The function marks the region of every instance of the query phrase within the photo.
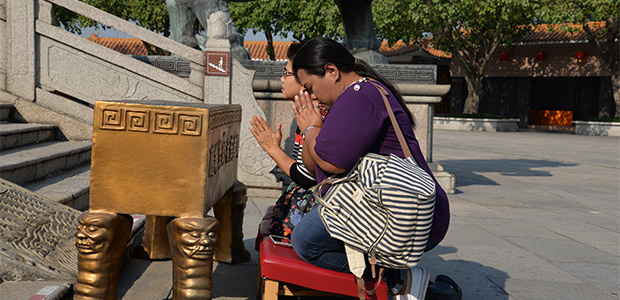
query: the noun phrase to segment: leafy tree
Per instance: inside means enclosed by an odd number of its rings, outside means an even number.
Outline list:
[[[120,18],[134,22],[138,25],[155,32],[159,32],[167,36],[169,35],[169,20],[165,0],[80,0],[80,1],[103,10]],[[62,26],[70,32],[81,33],[81,29],[87,27],[104,28],[108,27],[93,20],[77,14],[57,5],[55,12],[56,23]]]
[[[492,55],[499,45],[511,46],[532,30],[533,26],[522,26],[533,23],[540,18],[540,0],[376,0],[373,4],[373,11],[378,34],[381,38],[386,39],[391,43],[401,40],[408,42],[412,40],[431,43],[433,47],[450,53],[463,72],[467,86],[468,92],[463,111],[465,113],[476,113],[484,91],[482,82],[484,77],[486,67]]]
[[[603,61],[605,65],[611,73],[613,96],[615,104],[615,117],[620,119],[620,56],[618,44],[620,37],[620,0],[582,0],[578,1],[550,0],[547,6],[545,4],[545,21],[552,23],[568,23],[581,24],[588,37],[588,42],[595,48],[598,55]],[[604,27],[598,30],[588,23],[593,21],[604,21]],[[562,29],[568,31],[574,30],[574,27],[567,27]]]
[[[169,36],[169,20],[165,0],[79,0],[85,3],[103,10],[120,18],[134,22],[138,25],[155,32],[163,33],[164,36]],[[71,32],[80,34],[82,28],[92,27],[105,29],[109,27],[60,6],[56,6],[55,13],[55,22]],[[143,42],[149,54],[162,54],[163,50]]]
[[[229,1],[229,11],[241,34],[251,30],[255,33],[259,31],[264,31],[268,41],[268,53],[271,59],[275,59],[273,49],[273,37],[279,35],[285,38],[288,32],[292,32],[294,38],[300,41],[317,36],[328,36],[334,38],[340,38],[344,36],[344,30],[341,23],[339,11],[333,0],[288,0],[284,1],[262,0],[257,0],[246,2],[232,2],[237,0]],[[134,22],[138,25],[155,32],[160,32],[165,36],[169,36],[169,20],[165,0],[79,0],[85,3],[91,5],[116,16],[120,18]],[[81,33],[81,29],[86,27],[107,28],[107,26],[58,6],[55,12],[56,23],[62,26],[70,32]],[[146,44],[147,49],[153,49],[150,45]]]
[[[229,2],[229,8],[231,15],[242,35],[251,29],[255,34],[259,31],[264,31],[268,42],[267,52],[271,60],[275,60],[273,45],[273,37],[277,35],[285,38],[288,32],[292,32],[295,39],[300,41],[317,36],[326,36],[334,38],[340,38],[344,36],[344,30],[341,23],[339,11],[333,0],[306,0],[302,1],[288,0],[284,1],[262,0],[239,3]]]

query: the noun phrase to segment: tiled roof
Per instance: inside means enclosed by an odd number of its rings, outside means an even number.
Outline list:
[[[390,47],[389,48],[387,40],[382,42],[379,51],[386,57],[392,57],[406,54],[417,51],[420,49],[419,45],[412,43],[406,44],[400,40]]]
[[[582,25],[574,24],[552,24],[548,25],[539,25],[534,32],[525,37],[520,43],[527,44],[551,43],[574,42],[584,42],[588,40],[588,37],[584,30]],[[595,32],[597,36],[600,36],[605,25],[605,22],[589,22],[588,26]],[[572,27],[574,33],[568,32],[560,27]]]
[[[450,59],[451,55],[445,52],[426,45],[421,46],[417,43],[411,42],[408,45],[401,41],[396,42],[392,47],[388,47],[388,43],[385,41],[383,41],[379,50],[385,57],[393,57],[403,55],[421,50],[432,56],[437,58]]]
[[[148,55],[148,51],[141,40],[136,38],[121,38],[101,37],[97,37],[94,33],[87,39],[114,50],[123,54],[136,55]]]
[[[449,59],[451,58],[451,54],[445,52],[441,50],[425,45],[423,45],[422,48],[425,52],[432,56],[440,58]]]
[[[526,44],[554,43],[573,42],[586,42],[587,36],[583,30],[581,25],[567,24],[555,25],[539,25],[535,31],[523,39],[521,43]],[[141,55],[149,54],[141,40],[134,38],[110,38],[98,37],[93,34],[88,39],[97,43],[124,54]],[[429,55],[439,58],[450,59],[451,55],[427,45],[420,45],[413,43],[406,44],[401,41],[396,42],[392,47],[388,47],[387,42],[383,41],[379,50],[385,57],[391,57],[408,54],[417,51],[421,49]],[[267,41],[244,41],[244,47],[248,48],[252,59],[257,60],[268,60],[269,58],[266,52]],[[286,60],[286,53],[291,42],[281,41],[274,41],[274,50],[276,60]],[[595,32],[600,32],[605,25],[605,22],[590,22],[589,25]],[[576,29],[576,33],[569,33],[559,28],[562,26],[571,26]]]
[[[385,57],[392,57],[406,54],[420,50],[420,46],[416,44],[411,43],[407,45],[403,42],[399,41],[389,48],[386,41],[383,41],[379,50]],[[244,46],[249,49],[251,58],[257,60],[268,60],[269,58],[266,52],[267,42],[265,41],[245,41]],[[274,51],[276,60],[286,60],[286,53],[291,42],[280,41],[282,42],[274,42]],[[427,53],[433,56],[441,58],[450,58],[450,55],[446,54],[442,51],[423,46],[422,49]]]
[[[244,47],[248,48],[250,53],[250,57],[254,60],[270,60],[266,50],[267,46],[267,41],[244,41]],[[287,60],[286,53],[289,47],[292,42],[280,41],[274,41],[273,44],[274,48],[274,52],[276,60]]]

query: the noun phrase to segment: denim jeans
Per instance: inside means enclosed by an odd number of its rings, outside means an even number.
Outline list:
[[[297,225],[293,231],[291,239],[293,248],[299,257],[310,264],[320,267],[340,272],[349,272],[348,263],[345,252],[344,243],[331,237],[327,231],[318,213],[318,207],[316,207],[305,215]],[[386,269],[384,278],[391,289],[401,278],[401,272],[397,269]],[[425,251],[426,252],[434,248],[439,243],[429,238]],[[369,273],[369,267],[365,270]]]
[[[316,266],[340,272],[349,272],[348,264],[345,252],[344,243],[331,237],[324,226],[318,213],[318,207],[316,207],[305,215],[301,221],[297,225],[293,231],[291,239],[293,248],[299,257],[305,261]]]

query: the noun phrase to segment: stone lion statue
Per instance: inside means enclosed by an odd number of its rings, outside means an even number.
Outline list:
[[[209,36],[209,25],[207,20],[216,12],[221,11],[229,16],[228,1],[241,2],[246,2],[254,0],[166,0],[170,19],[171,31],[171,39],[192,47],[200,46],[204,50],[204,45]],[[356,56],[370,63],[387,63],[387,59],[378,52],[380,45],[375,33],[371,7],[372,0],[334,0],[340,11],[345,33],[344,45]],[[231,20],[232,35],[230,36],[232,56],[238,59],[249,59],[249,53],[243,46],[243,38]],[[193,33],[194,23],[196,17],[208,34],[206,38],[201,36],[194,38]]]
[[[238,59],[249,59],[249,53],[243,46],[243,37],[238,31],[234,23],[230,18],[228,7],[228,1],[243,2],[250,0],[166,0],[170,21],[170,38],[176,41],[191,47],[203,47],[210,34],[215,38],[228,38],[231,43],[231,51],[232,56]],[[207,36],[194,36],[194,25],[196,18],[207,32]],[[223,26],[218,26],[216,30],[209,29],[209,22],[220,24],[226,24],[227,21],[230,26],[230,32]],[[213,20],[209,20],[214,13],[218,13]],[[225,20],[227,15],[229,20]]]

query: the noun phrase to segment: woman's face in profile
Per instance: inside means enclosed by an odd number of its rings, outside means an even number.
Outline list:
[[[339,95],[339,93],[335,94],[336,90],[334,85],[332,81],[330,81],[328,76],[320,77],[316,75],[312,75],[308,73],[303,69],[299,69],[297,72],[297,75],[302,86],[310,95],[311,99],[317,99],[319,103],[323,104],[328,111],[333,104],[333,103]]]
[[[296,79],[294,74],[292,70],[292,61],[289,61],[283,70],[283,73],[281,77],[282,87],[281,91],[284,99],[292,100],[295,95],[297,95],[302,87],[300,83]]]

